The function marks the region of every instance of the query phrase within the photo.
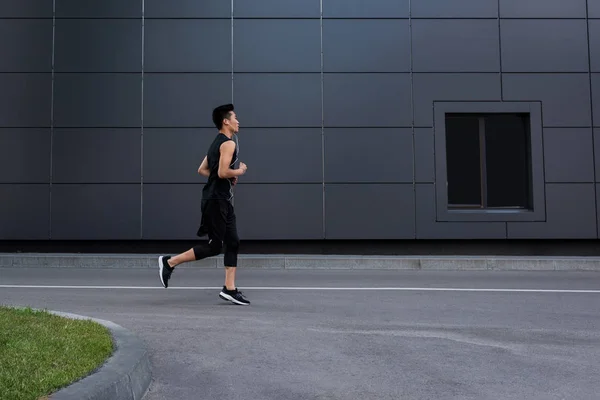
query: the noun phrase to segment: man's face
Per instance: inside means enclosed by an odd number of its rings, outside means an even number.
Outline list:
[[[239,122],[235,113],[236,112],[231,112],[231,114],[229,118],[224,121],[224,123],[228,126],[230,131],[233,132],[237,133],[239,130]]]

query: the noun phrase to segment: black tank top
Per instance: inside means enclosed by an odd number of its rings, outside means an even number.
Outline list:
[[[233,186],[232,182],[233,178],[227,179],[219,178],[218,173],[220,158],[220,148],[223,143],[232,139],[228,138],[225,134],[219,132],[208,149],[207,154],[207,161],[210,172],[207,182],[203,189],[203,200],[214,200],[214,199],[231,201],[233,198]],[[233,169],[237,161],[238,150],[236,145],[231,162],[230,167]]]

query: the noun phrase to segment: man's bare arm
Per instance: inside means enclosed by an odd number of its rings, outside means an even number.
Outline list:
[[[235,147],[235,143],[232,141],[227,141],[222,144],[220,148],[220,160],[218,170],[218,174],[219,178],[225,179],[234,178],[244,174],[247,168],[244,163],[240,163],[240,168],[236,169],[231,169],[230,167]]]
[[[210,173],[210,171],[208,167],[207,156],[205,156],[198,170],[198,174],[203,175],[201,176],[209,177]]]

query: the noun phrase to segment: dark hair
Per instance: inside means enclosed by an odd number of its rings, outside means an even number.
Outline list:
[[[212,116],[213,122],[218,130],[222,129],[223,121],[224,119],[228,119],[234,110],[233,104],[226,104],[216,107],[213,111]]]

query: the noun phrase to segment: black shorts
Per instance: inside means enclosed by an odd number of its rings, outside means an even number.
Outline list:
[[[233,205],[228,200],[203,200],[202,209],[202,218],[200,227],[197,234],[200,237],[208,235],[209,239],[216,240],[222,243],[228,241],[238,241],[236,218]]]

